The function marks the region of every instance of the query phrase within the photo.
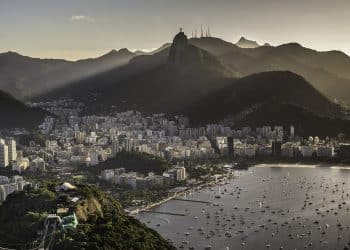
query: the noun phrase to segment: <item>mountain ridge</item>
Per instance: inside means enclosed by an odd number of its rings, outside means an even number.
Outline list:
[[[162,49],[154,53],[145,54],[134,56],[125,64],[80,80],[74,83],[57,89],[41,96],[34,100],[49,100],[64,97],[70,97],[85,103],[86,108],[83,112],[87,114],[134,109],[146,113],[186,114],[195,121],[201,122],[206,121],[215,122],[224,120],[228,117],[237,117],[249,110],[253,111],[251,107],[264,108],[272,104],[283,109],[298,112],[295,117],[308,113],[315,121],[324,118],[336,120],[341,124],[344,117],[343,107],[332,101],[334,97],[345,97],[349,94],[345,90],[350,87],[350,80],[339,76],[347,77],[347,68],[350,64],[350,58],[341,53],[323,53],[310,49],[305,48],[295,42],[275,47],[269,46],[262,46],[255,48],[242,48],[218,38],[207,37],[201,38],[188,38],[182,31],[175,36],[171,45],[165,44]],[[336,59],[341,57],[343,67],[327,67],[333,62],[323,62],[324,58],[328,58],[329,54]],[[266,117],[263,121],[275,120],[271,113],[270,117]],[[125,49],[118,52],[128,54],[133,53]],[[117,51],[112,51],[105,56],[113,55]],[[336,88],[331,84],[337,84]]]
[[[63,217],[74,213],[78,221],[76,228],[67,231],[57,226],[54,231],[49,231],[54,234],[55,239],[52,243],[50,249],[157,249],[162,250],[169,249],[175,249],[155,231],[147,227],[136,219],[126,214],[118,201],[102,192],[95,187],[83,184],[75,184],[74,189],[69,191],[63,192],[56,191],[54,187],[60,187],[61,183],[49,182],[45,182],[36,190],[32,189],[28,189],[10,194],[5,202],[0,205],[0,219],[2,230],[1,238],[2,245],[17,246],[28,246],[19,249],[28,249],[29,245],[37,245],[41,238],[37,233],[45,227],[44,223],[49,214],[56,214],[57,208],[64,206],[69,208],[69,214],[60,215]],[[79,197],[79,201],[74,204],[64,197],[70,196],[75,197]],[[48,244],[48,239],[44,247]]]
[[[13,95],[18,99],[24,100],[49,91],[57,87],[63,86],[80,79],[108,70],[112,68],[119,67],[128,63],[130,59],[138,55],[136,54],[122,49],[115,52],[111,51],[97,58],[91,58],[74,61],[70,61],[62,59],[44,59],[27,57],[15,52],[9,52],[0,54],[0,89],[5,91]]]
[[[88,106],[96,108],[100,103],[104,104],[103,110],[106,106],[131,107],[138,109],[145,112],[174,112],[179,104],[181,98],[183,102],[190,103],[194,99],[207,95],[211,90],[219,88],[228,83],[227,77],[233,76],[235,74],[229,70],[218,60],[208,52],[198,48],[189,43],[187,37],[182,33],[175,37],[172,46],[152,55],[142,55],[134,58],[126,65],[120,68],[99,75],[89,79],[78,82],[74,85],[54,91],[52,97],[49,93],[42,98],[52,98],[68,94],[73,97],[87,101],[88,103],[94,100],[95,104],[88,104]],[[157,100],[157,103],[150,103],[149,100]]]
[[[320,136],[335,136],[341,132],[350,133],[350,121],[343,119],[343,109],[338,105],[333,103],[327,98],[314,89],[314,87],[303,78],[291,72],[266,72],[254,74],[240,79],[234,83],[216,92],[194,104],[178,111],[190,117],[193,125],[200,126],[210,123],[220,121],[231,127],[236,128],[247,126],[255,127],[269,125],[271,126],[280,125],[287,127],[294,125],[300,136],[307,136],[311,134],[316,134]]]
[[[321,92],[304,77],[287,70],[282,67],[277,71],[272,67],[257,73],[245,74],[243,65],[230,66],[225,59],[226,54],[246,61],[246,65],[251,65],[252,58],[258,60],[261,56],[264,60],[268,54],[273,55],[276,51],[274,47],[261,47],[254,49],[243,49],[217,38],[188,38],[182,31],[174,37],[172,45],[153,55],[143,55],[135,57],[125,66],[78,83],[73,89],[71,85],[58,91],[53,97],[49,94],[46,98],[52,98],[68,94],[86,103],[87,107],[86,113],[97,113],[110,110],[121,111],[132,109],[147,113],[185,114],[196,124],[202,124],[206,122],[219,122],[231,117],[237,117],[254,107],[263,109],[269,105],[281,106],[281,109],[292,110],[299,113],[295,117],[308,113],[315,120],[324,121],[319,118],[336,119],[341,124],[344,116],[342,107],[332,102],[330,97]],[[285,52],[287,57],[290,48],[304,50],[302,46],[294,43],[283,46],[277,49]],[[276,120],[271,114],[258,122],[262,123]],[[305,126],[305,131],[310,132],[311,119]],[[301,65],[295,69],[303,68],[304,64],[295,62],[294,65]],[[275,60],[281,60],[278,55]],[[265,65],[269,65],[270,58]],[[243,75],[236,73],[243,71]],[[291,124],[297,120],[290,120]],[[254,119],[250,118],[247,123]]]
[[[306,48],[297,43],[289,43],[276,46],[262,46],[255,48],[240,48],[236,45],[218,38],[210,37],[205,37],[201,38],[190,38],[189,43],[201,49],[206,50],[218,59],[231,71],[238,77],[246,76],[250,74],[267,71],[288,70],[298,74],[305,78],[324,94],[331,98],[350,104],[350,57],[344,53],[339,51],[328,51],[322,52]],[[135,58],[163,53],[169,49],[170,44],[165,43],[158,49],[150,53],[132,52],[126,49],[129,54],[127,58],[122,58],[117,62],[108,62],[107,65],[100,59],[110,55],[114,55],[116,50],[113,50],[100,57],[80,60],[73,62],[57,59],[33,59],[33,62],[29,62],[32,58],[23,56],[25,63],[12,63],[8,65],[11,60],[5,59],[1,60],[1,53],[0,56],[0,89],[10,93],[18,99],[24,100],[49,92],[53,89],[61,87],[106,71],[112,70],[126,65]],[[8,52],[16,57],[22,56],[15,52]],[[82,66],[73,66],[74,63],[82,64]],[[163,58],[163,63],[165,63],[166,57]],[[121,49],[120,52],[124,51],[125,49]],[[86,63],[95,61],[95,63]]]

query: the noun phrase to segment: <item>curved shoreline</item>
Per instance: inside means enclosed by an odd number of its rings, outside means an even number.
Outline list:
[[[247,170],[252,167],[263,168],[267,167],[270,168],[310,168],[327,167],[331,168],[338,169],[350,170],[350,165],[340,164],[334,164],[321,162],[317,164],[318,163],[307,163],[303,162],[289,163],[284,162],[278,163],[269,163],[263,162],[261,163],[253,164],[246,169],[234,169],[237,171],[243,170]],[[175,193],[173,195],[156,202],[150,204],[145,207],[135,209],[127,212],[129,215],[133,216],[145,211],[152,209],[174,199],[184,195],[189,192],[191,192],[197,189],[200,189],[206,186],[212,185],[216,185],[225,180],[233,177],[226,177],[222,179],[216,181],[212,181],[207,183],[203,183],[197,186],[188,188],[183,191]]]
[[[211,185],[215,185],[219,184],[223,181],[233,178],[234,176],[227,177],[227,176],[222,179],[216,180],[218,181],[213,181],[205,183],[199,184],[198,186],[190,187],[182,191],[178,192],[177,192],[173,195],[154,203],[152,203],[146,206],[147,207],[137,208],[131,211],[128,211],[127,213],[132,216],[136,215],[147,210],[149,210],[156,207],[161,205],[169,201],[184,195],[189,192],[196,191],[194,190],[199,190],[203,188]]]

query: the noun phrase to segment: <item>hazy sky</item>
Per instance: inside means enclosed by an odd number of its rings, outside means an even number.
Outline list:
[[[183,27],[185,32],[190,35],[194,28],[200,29],[200,25],[210,25],[212,35],[219,37],[225,40],[235,42],[242,36],[255,40],[261,43],[268,42],[274,45],[289,42],[298,42],[307,47],[323,50],[338,49],[350,54],[350,0],[0,0],[0,53],[11,50],[30,56],[74,59],[98,56],[112,49],[127,47],[131,49],[152,49],[170,41],[179,28]]]

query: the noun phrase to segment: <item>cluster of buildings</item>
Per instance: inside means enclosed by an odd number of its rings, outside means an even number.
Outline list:
[[[5,201],[8,195],[16,191],[22,191],[26,185],[31,184],[24,180],[22,176],[15,175],[10,178],[9,178],[5,176],[0,176],[0,202],[3,201]]]
[[[110,183],[119,185],[123,186],[123,185],[131,187],[134,189],[138,189],[149,188],[157,186],[168,186],[178,182],[186,180],[187,176],[185,167],[181,166],[175,166],[175,167],[163,173],[163,175],[157,175],[150,171],[146,177],[136,172],[130,171],[131,172],[126,172],[125,168],[109,169],[103,170],[101,173],[101,179]]]
[[[296,137],[294,127],[286,128],[279,126],[265,126],[256,128],[246,127],[234,130],[223,124],[207,124],[206,126],[193,128],[189,126],[189,121],[187,117],[181,116],[168,117],[164,114],[144,115],[137,111],[115,112],[105,115],[99,115],[79,116],[82,105],[71,100],[61,100],[52,102],[33,103],[32,106],[43,108],[56,115],[55,117],[47,117],[40,128],[46,139],[44,146],[33,141],[21,152],[16,150],[16,142],[12,139],[0,140],[0,167],[9,166],[14,170],[20,173],[25,170],[40,171],[45,171],[47,166],[71,167],[84,165],[92,167],[113,157],[122,151],[134,151],[143,152],[161,157],[168,160],[180,162],[186,160],[196,161],[210,159],[225,155],[236,157],[280,156],[285,157],[326,157],[330,158],[338,156],[350,158],[350,152],[345,144],[340,144],[337,140],[326,138],[322,140],[316,136],[305,139]]]
[[[12,138],[7,138],[6,140],[1,138],[0,139],[0,167],[6,167],[10,165],[10,163],[11,163],[17,160],[17,154],[16,145],[16,141]]]
[[[295,137],[294,132],[294,126],[289,127],[289,131],[285,131],[283,127],[279,126],[272,127],[270,126],[262,126],[264,127],[259,127],[254,130],[249,127],[245,127],[239,130],[233,130],[231,136],[225,137],[216,137],[216,144],[222,154],[227,154],[236,157],[245,157],[249,158],[263,156],[269,156],[291,158],[308,157],[331,158],[338,156],[344,156],[347,154],[349,159],[350,153],[346,152],[347,144],[341,143],[334,139],[326,138],[322,141],[318,136],[306,138]]]
[[[32,155],[32,157],[23,157],[23,151],[17,150],[16,141],[14,138],[10,137],[6,139],[0,138],[0,168],[9,167],[14,171],[21,173],[28,169],[31,171],[45,171],[45,160],[36,155]]]
[[[188,118],[181,116],[177,116],[171,119],[162,114],[155,114],[148,116],[144,116],[140,112],[132,111],[114,113],[108,116],[79,116],[75,112],[68,112],[67,107],[65,105],[60,112],[58,107],[54,108],[51,106],[47,109],[51,111],[55,110],[55,114],[60,118],[47,117],[44,122],[40,127],[42,133],[46,135],[45,147],[36,143],[32,142],[26,150],[25,154],[31,158],[37,156],[47,164],[63,165],[68,166],[84,165],[92,167],[115,156],[119,151],[134,151],[143,152],[161,157],[170,160],[175,160],[180,161],[188,159],[196,160],[213,158],[216,154],[210,138],[217,135],[226,136],[232,131],[223,125],[219,124],[212,124],[199,128],[188,128]],[[43,103],[35,106],[43,107]]]

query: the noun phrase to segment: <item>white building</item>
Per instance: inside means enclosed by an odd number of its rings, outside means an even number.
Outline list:
[[[285,157],[290,157],[290,158],[294,157],[294,148],[290,146],[282,146],[281,151],[282,156]]]
[[[0,167],[7,167],[9,164],[8,146],[5,144],[3,140],[1,140],[0,143]]]
[[[182,181],[186,180],[187,176],[185,167],[181,166],[177,166],[163,173],[163,176],[169,178],[173,179],[175,181]]]
[[[16,145],[16,141],[12,138],[10,138],[6,140],[6,143],[8,147],[9,162],[16,161],[17,157]]]
[[[334,157],[334,147],[332,146],[319,146],[316,151],[318,157],[328,157],[330,158]]]
[[[293,138],[294,138],[295,134],[295,130],[294,126],[290,126],[290,137]]]
[[[301,155],[304,157],[312,157],[314,151],[312,147],[308,146],[302,146],[301,149]]]
[[[256,147],[253,145],[249,145],[245,147],[244,150],[244,156],[249,157],[254,157],[256,153]]]
[[[14,176],[10,179],[12,180],[10,182],[7,177],[3,178],[5,176],[0,176],[0,179],[7,179],[7,182],[0,182],[1,183],[3,183],[0,186],[0,201],[5,201],[8,195],[16,191],[22,191],[24,187],[27,183],[28,182],[24,181],[23,177],[19,176]]]
[[[85,159],[85,162],[87,166],[93,166],[98,164],[99,162],[99,155],[97,151],[90,151]]]
[[[12,163],[12,171],[18,171],[16,172],[20,173],[26,170],[29,166],[30,165],[29,160],[27,157],[22,157],[24,158],[17,158],[17,160]]]
[[[111,181],[115,175],[115,173],[114,169],[105,169],[107,170],[103,170],[101,173],[101,178],[106,181]]]
[[[45,171],[46,167],[46,166],[45,162],[43,158],[38,157],[36,158],[30,162],[30,171],[36,172],[39,171]]]

